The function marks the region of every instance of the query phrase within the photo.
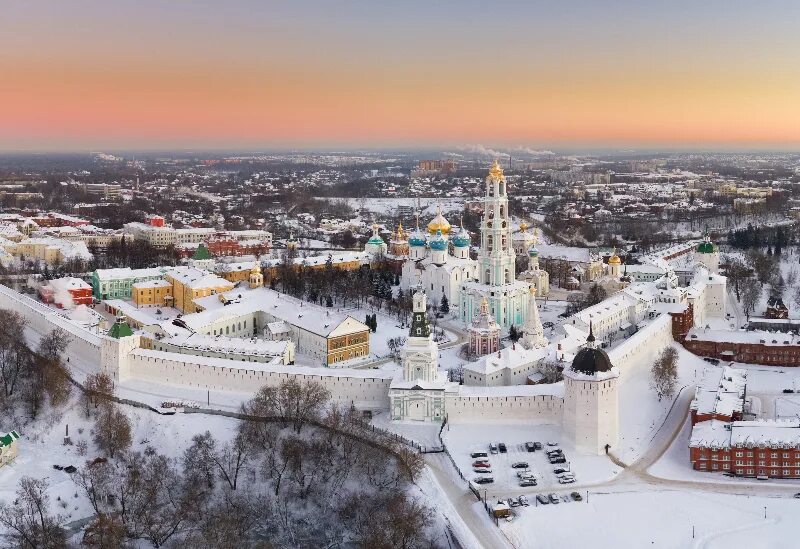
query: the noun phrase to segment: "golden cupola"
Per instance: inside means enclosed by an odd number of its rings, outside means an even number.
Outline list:
[[[502,179],[504,175],[503,170],[499,163],[499,160],[495,159],[489,171],[489,175],[494,179]]]
[[[446,235],[450,233],[451,227],[450,223],[444,217],[441,212],[441,206],[437,206],[437,215],[427,224],[427,229],[430,234],[434,235],[441,231],[441,234]]]
[[[616,250],[614,248],[614,250],[608,261],[609,266],[610,265],[620,265],[621,261],[620,257],[616,254]]]

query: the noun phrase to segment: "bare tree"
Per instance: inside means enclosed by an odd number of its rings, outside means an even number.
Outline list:
[[[131,427],[130,422],[126,414],[114,406],[109,405],[101,410],[96,419],[94,431],[94,441],[100,449],[112,458],[119,453],[129,448],[132,442]]]
[[[309,421],[319,419],[320,415],[330,398],[330,393],[321,383],[311,382],[304,383],[292,378],[281,382],[278,386],[263,386],[249,404],[249,408],[263,416],[276,416],[292,423],[296,432],[300,432],[303,426]]]
[[[87,378],[84,384],[84,390],[82,396],[85,408],[86,416],[89,417],[92,409],[97,409],[102,403],[110,403],[115,391],[114,383],[110,376],[103,372],[90,374]]]
[[[111,490],[111,484],[114,480],[112,467],[106,460],[99,460],[97,461],[87,461],[84,467],[79,469],[71,475],[73,481],[86,495],[96,513],[100,514],[107,510],[106,504],[108,496]]]
[[[657,393],[659,401],[664,397],[670,397],[674,394],[677,383],[677,362],[678,354],[675,348],[670,346],[664,349],[654,363],[651,370],[652,375],[651,386]]]
[[[81,545],[99,549],[116,549],[125,546],[124,543],[126,532],[124,525],[119,517],[111,514],[100,513],[85,529]]]
[[[66,547],[66,536],[64,531],[59,525],[62,521],[61,516],[50,516],[49,509],[48,482],[43,479],[35,479],[27,476],[21,478],[14,503],[10,505],[4,502],[0,503],[0,523],[7,529],[9,537],[15,547],[38,549],[42,548],[55,549]]]
[[[753,278],[747,278],[740,284],[741,290],[741,302],[743,310],[748,317],[753,313],[762,296],[763,288],[762,284]]]

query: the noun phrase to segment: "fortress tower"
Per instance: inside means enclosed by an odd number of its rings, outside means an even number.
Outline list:
[[[563,427],[565,436],[572,441],[578,451],[590,454],[602,454],[617,444],[619,431],[618,420],[618,390],[619,372],[612,365],[606,352],[596,347],[593,332],[590,324],[590,332],[585,345],[576,355],[570,367],[564,370],[564,396]]]

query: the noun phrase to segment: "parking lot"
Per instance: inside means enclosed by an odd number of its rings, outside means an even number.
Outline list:
[[[571,472],[575,478],[575,485],[596,483],[613,477],[618,468],[604,456],[580,456],[570,445],[562,444],[560,427],[553,425],[501,425],[453,425],[443,435],[446,444],[458,467],[467,480],[473,480],[477,477],[493,477],[494,483],[478,485],[479,490],[484,491],[499,497],[556,492],[571,492],[573,484],[561,484],[553,469],[561,468]],[[537,482],[537,486],[521,487],[517,473],[525,469],[511,467],[514,463],[526,462],[530,472]],[[474,452],[486,452],[492,472],[483,474],[474,472],[473,464],[476,460],[470,456]],[[566,463],[560,464],[550,464],[546,452],[555,448],[562,449]],[[490,453],[490,443],[502,443],[506,445],[507,452]],[[531,453],[525,447],[525,442],[540,442],[543,449]],[[555,442],[554,446],[547,445]]]

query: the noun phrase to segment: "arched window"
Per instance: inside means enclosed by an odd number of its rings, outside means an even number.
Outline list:
[[[505,281],[506,283],[510,283],[511,281],[511,275],[509,269],[505,269]]]
[[[490,253],[492,251],[493,245],[493,236],[491,235],[487,235],[487,249]]]
[[[490,283],[490,270],[488,269],[486,269],[485,274],[485,283],[488,284]]]

